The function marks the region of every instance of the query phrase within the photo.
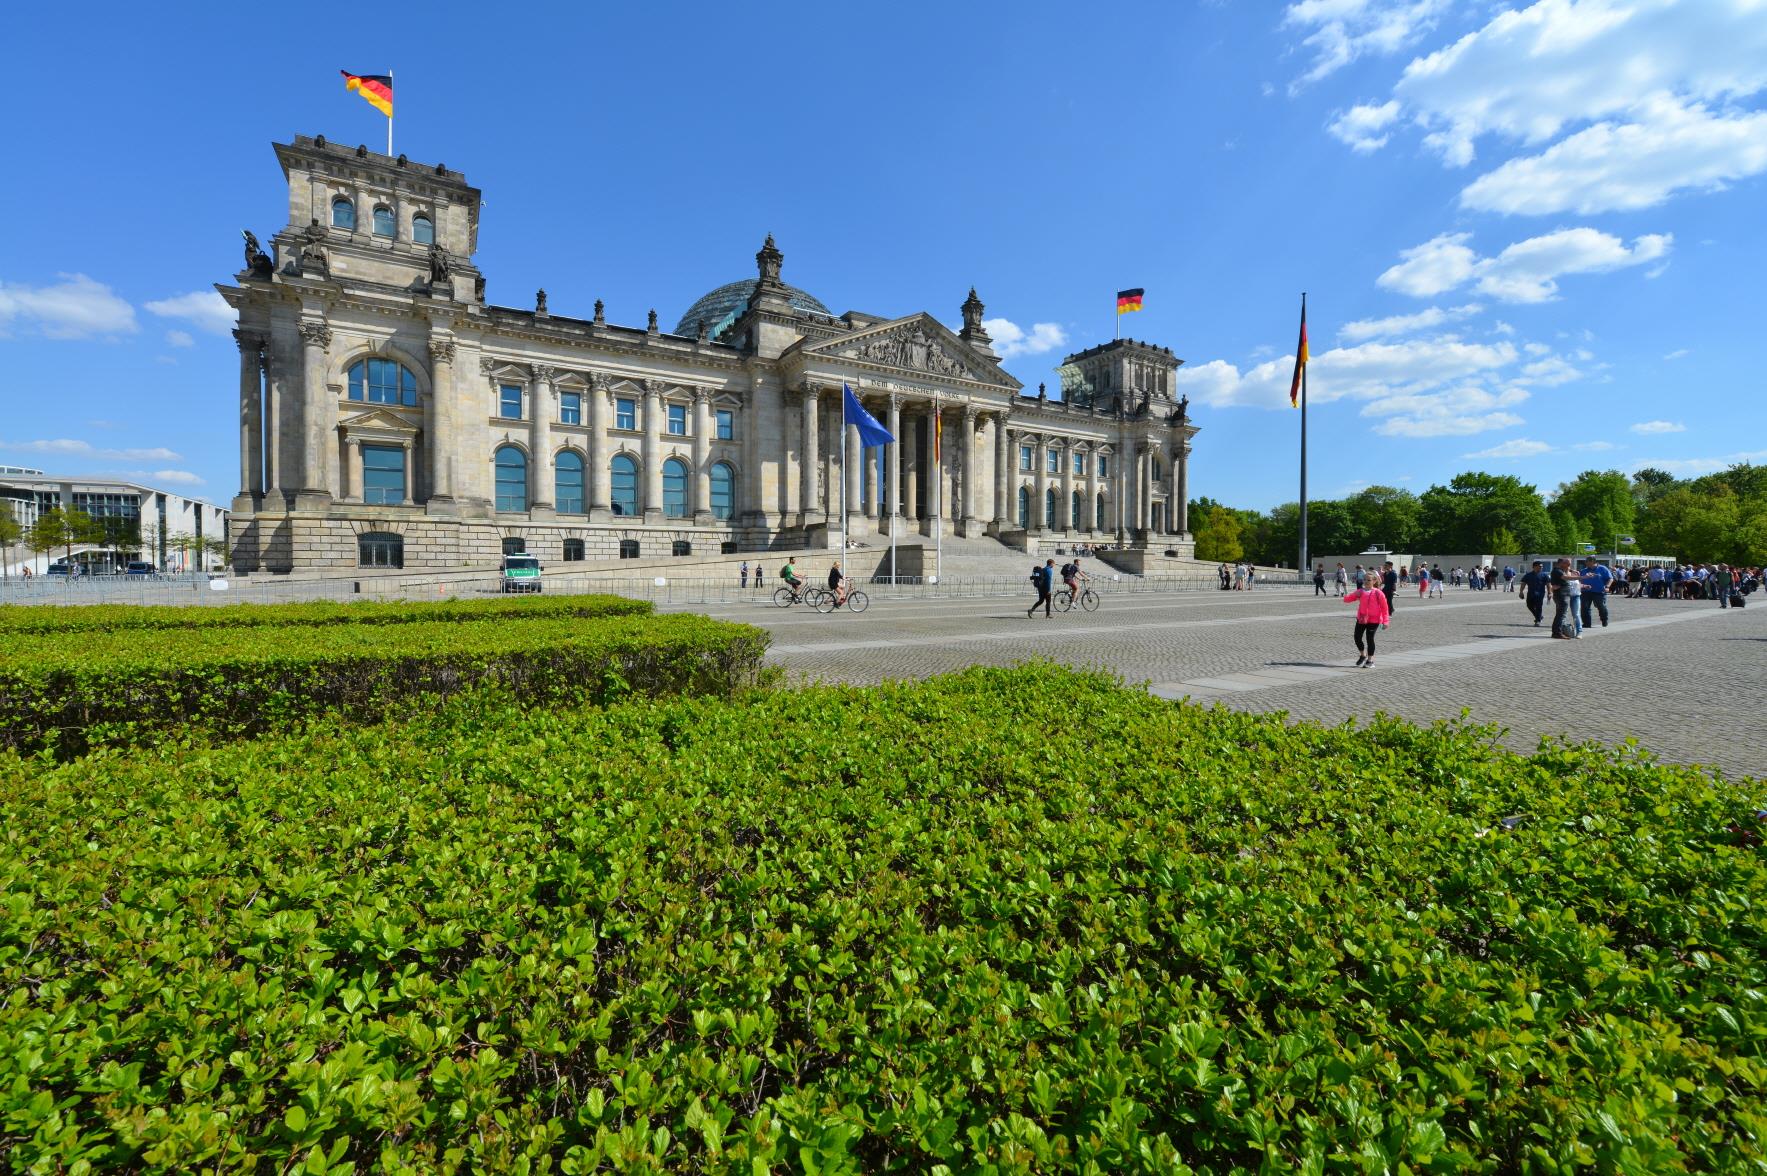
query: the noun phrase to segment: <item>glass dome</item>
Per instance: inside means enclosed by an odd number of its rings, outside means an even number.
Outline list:
[[[681,318],[673,333],[681,336],[696,337],[700,321],[704,321],[709,336],[715,338],[744,309],[759,283],[758,277],[721,285],[698,299]],[[784,289],[787,300],[794,309],[832,317],[831,312],[818,299],[804,291],[788,285]]]

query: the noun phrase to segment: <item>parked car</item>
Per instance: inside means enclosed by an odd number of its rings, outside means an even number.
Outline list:
[[[537,556],[521,554],[503,556],[500,568],[501,590],[506,593],[521,592],[531,592],[538,593],[542,591],[541,565]]]
[[[71,564],[65,561],[59,560],[50,564],[45,570],[45,575],[54,576],[72,577],[81,574],[78,564]]]
[[[124,575],[131,577],[157,578],[158,571],[153,564],[145,561],[131,561],[125,566]]]

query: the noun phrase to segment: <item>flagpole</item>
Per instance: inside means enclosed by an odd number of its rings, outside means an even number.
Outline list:
[[[387,134],[387,154],[390,158],[393,153],[393,116],[390,112],[388,115]],[[389,66],[388,75],[389,83],[391,83],[393,78],[393,71]],[[396,87],[394,96],[396,102]]]
[[[942,403],[934,400],[934,439],[936,475],[934,479],[934,497],[935,557],[934,582],[942,581],[943,484],[944,478],[944,464],[942,450]]]
[[[1309,566],[1307,475],[1307,364],[1303,363],[1301,367],[1301,399],[1300,496],[1299,561],[1298,569],[1304,578]],[[1304,325],[1306,313],[1306,292],[1303,292],[1302,321]]]

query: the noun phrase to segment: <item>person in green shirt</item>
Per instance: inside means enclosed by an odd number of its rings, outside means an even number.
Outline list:
[[[1719,564],[1713,574],[1713,579],[1717,597],[1721,608],[1728,608],[1735,581],[1733,574],[1728,565]]]

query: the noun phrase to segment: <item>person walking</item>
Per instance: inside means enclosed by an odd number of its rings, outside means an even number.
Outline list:
[[[1505,592],[1514,592],[1514,582],[1516,578],[1516,573],[1513,566],[1506,564],[1503,571],[1503,576],[1505,583]]]
[[[1351,592],[1343,598],[1346,603],[1357,603],[1357,611],[1354,632],[1354,642],[1358,650],[1357,667],[1372,668],[1374,661],[1376,632],[1390,623],[1391,612],[1385,591],[1370,587]]]
[[[1042,606],[1045,610],[1046,619],[1052,617],[1052,592],[1056,568],[1052,557],[1041,567],[1033,570],[1031,578],[1038,591],[1038,599],[1027,612],[1027,619],[1033,617],[1037,607]]]
[[[747,588],[750,568],[748,562],[745,560],[740,564],[739,577],[739,588]]]
[[[1578,629],[1577,598],[1580,594],[1580,582],[1568,557],[1560,557],[1555,563],[1549,577],[1549,584],[1555,600],[1555,612],[1551,635],[1556,639],[1575,639],[1579,636]]]
[[[1383,574],[1381,580],[1381,588],[1386,597],[1389,616],[1394,610],[1396,593],[1399,582],[1399,576],[1392,561],[1385,561]]]
[[[1429,568],[1420,565],[1418,572],[1418,580],[1419,598],[1424,599],[1429,595],[1432,583]]]
[[[1336,594],[1340,597],[1347,593],[1348,587],[1348,574],[1344,564],[1340,562],[1336,565],[1335,580]]]
[[[1445,596],[1442,571],[1439,565],[1433,565],[1430,571],[1431,585],[1431,595],[1436,598],[1441,598]]]
[[[1243,590],[1245,586],[1245,577],[1246,569],[1243,564],[1236,564],[1234,567],[1234,590],[1239,591]]]
[[[1524,604],[1534,619],[1534,626],[1538,627],[1543,621],[1545,595],[1549,586],[1549,579],[1545,569],[1544,561],[1534,560],[1530,571],[1521,575],[1520,580]]]
[[[1609,620],[1607,597],[1609,587],[1616,578],[1611,568],[1598,562],[1594,556],[1587,556],[1581,575],[1581,626],[1586,629],[1593,627],[1593,614],[1599,614],[1601,627],[1607,627]]]
[[[1313,578],[1315,587],[1315,592],[1316,596],[1322,596],[1326,595],[1325,584],[1325,570],[1323,564],[1318,564],[1315,569]]]
[[[1728,608],[1736,580],[1732,570],[1727,564],[1719,564],[1712,577],[1716,592],[1721,608]]]

